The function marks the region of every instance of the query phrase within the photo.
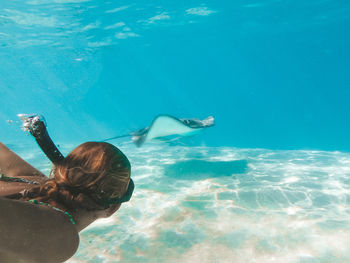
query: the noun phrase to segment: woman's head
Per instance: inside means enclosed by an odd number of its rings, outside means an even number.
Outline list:
[[[105,201],[122,197],[127,190],[130,179],[130,164],[126,156],[116,147],[111,144],[103,142],[87,142],[80,145],[71,152],[67,156],[60,164],[55,166],[51,174],[52,179],[47,182],[42,188],[47,196],[59,203],[63,203],[68,209],[73,209],[82,208],[88,210],[106,209],[109,204]]]

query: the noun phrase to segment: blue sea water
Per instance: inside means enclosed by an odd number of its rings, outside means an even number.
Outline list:
[[[80,143],[90,140],[100,140],[133,131],[149,125],[154,116],[163,113],[185,118],[215,116],[216,125],[200,134],[174,143],[150,143],[138,148],[126,139],[112,141],[130,157],[136,189],[133,199],[111,218],[98,221],[83,232],[78,252],[69,262],[350,262],[350,230],[350,140],[349,107],[350,91],[350,2],[343,0],[312,0],[152,1],[50,0],[0,1],[0,99],[1,141],[48,175],[50,165],[31,138],[22,131],[16,115],[20,113],[38,113],[45,116],[51,136],[65,155]]]

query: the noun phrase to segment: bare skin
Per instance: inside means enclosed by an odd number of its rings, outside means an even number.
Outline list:
[[[115,204],[117,205],[112,205],[108,208],[104,210],[97,210],[91,211],[83,210],[79,210],[75,212],[71,212],[72,217],[75,219],[75,227],[77,232],[79,232],[88,226],[96,220],[102,218],[106,218],[112,215],[113,214],[120,208],[121,204]]]
[[[37,205],[33,205],[27,202],[5,199],[0,197],[0,211],[6,211],[6,213],[1,213],[0,220],[0,261],[3,262],[2,257],[6,258],[11,257],[19,262],[63,262],[72,256],[75,252],[79,243],[79,239],[78,232],[67,216],[60,212],[48,207]]]
[[[78,210],[70,213],[74,219],[75,223],[74,226],[67,215],[50,207],[43,205],[35,205],[28,202],[13,200],[1,197],[6,195],[20,192],[22,190],[30,188],[34,186],[24,183],[0,182],[0,263],[21,263],[44,262],[50,263],[63,262],[73,256],[77,249],[79,244],[79,237],[78,233],[97,219],[101,218],[108,217],[114,213],[120,208],[120,204],[112,205],[107,209],[94,211]],[[40,182],[48,178],[22,159],[0,142],[0,173],[4,173],[8,176],[26,178]]]
[[[12,151],[5,146],[4,144],[0,143],[0,173],[10,177],[17,177],[25,179],[37,181],[38,183],[42,182],[47,179],[47,177],[24,160]],[[23,183],[9,183],[0,181],[0,196],[3,196],[11,194],[20,192],[20,191],[25,189],[29,189],[35,185]]]
[[[81,210],[72,214],[76,224],[72,224],[66,215],[47,206],[35,205],[25,202],[0,198],[0,211],[6,211],[6,213],[1,213],[0,220],[0,262],[6,263],[25,262],[62,262],[70,258],[75,253],[79,243],[79,238],[78,233],[97,219],[110,216],[120,208],[120,204],[112,206],[105,210],[91,211]]]

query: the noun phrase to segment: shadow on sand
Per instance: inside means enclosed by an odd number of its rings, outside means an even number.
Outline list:
[[[188,160],[179,162],[166,166],[164,171],[164,175],[168,177],[186,180],[197,180],[211,178],[226,176],[230,176],[236,174],[244,174],[248,167],[246,160],[224,161],[215,161],[193,160]]]

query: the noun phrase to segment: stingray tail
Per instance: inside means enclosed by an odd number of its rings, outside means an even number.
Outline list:
[[[126,135],[121,135],[105,139],[100,142],[104,142],[112,140],[121,138],[133,136],[130,134],[124,134]]]

